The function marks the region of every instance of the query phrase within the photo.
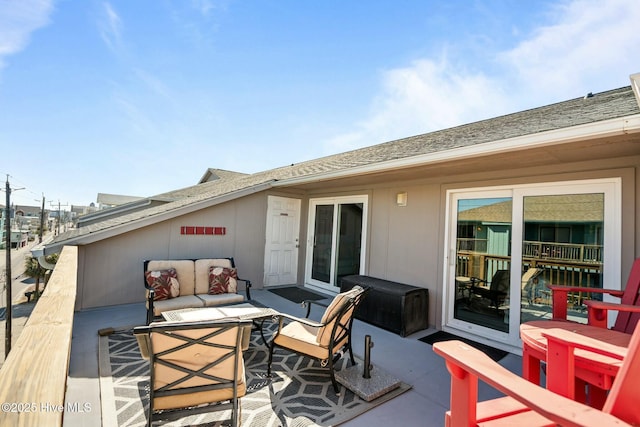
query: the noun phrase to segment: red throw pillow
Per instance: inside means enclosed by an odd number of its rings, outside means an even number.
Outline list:
[[[218,267],[212,266],[209,270],[209,288],[208,293],[213,295],[227,293],[233,293],[237,292],[237,270],[234,268]]]
[[[154,289],[154,301],[170,299],[179,296],[179,283],[177,277],[177,272],[173,267],[166,270],[150,271],[145,272],[145,278],[148,285]]]

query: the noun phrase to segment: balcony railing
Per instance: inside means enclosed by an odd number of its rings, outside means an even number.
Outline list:
[[[65,409],[65,395],[71,346],[73,319],[77,285],[77,247],[64,247],[45,290],[38,301],[20,335],[13,346],[0,372],[0,401],[3,405],[0,415],[0,426],[61,426]]]
[[[523,245],[523,257],[528,258],[533,258],[553,260],[568,261],[586,263],[602,263],[602,245],[573,244],[557,243],[539,242],[525,241]]]
[[[591,261],[556,260],[551,258],[529,257],[523,254],[522,265],[523,269],[522,274],[530,268],[537,268],[543,271],[538,277],[545,283],[568,286],[602,288],[602,264]],[[490,280],[493,274],[498,270],[510,270],[511,258],[507,256],[502,256],[460,251],[457,256],[456,276],[476,277],[486,280]],[[576,305],[580,305],[584,299],[599,298],[599,294],[583,293],[577,293],[572,297]]]

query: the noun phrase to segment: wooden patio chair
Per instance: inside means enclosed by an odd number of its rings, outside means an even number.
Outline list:
[[[623,290],[619,290],[553,285],[548,285],[552,293],[552,316],[554,320],[567,320],[568,292],[586,292],[612,295],[621,299],[620,304],[593,300],[584,301],[588,311],[588,324],[600,327],[607,327],[608,310],[618,311],[617,319],[612,329],[621,332],[632,333],[640,317],[640,257],[633,264],[626,286]]]
[[[134,328],[142,356],[150,360],[149,406],[147,423],[150,427],[155,420],[173,420],[196,414],[225,410],[231,410],[231,424],[236,427],[239,423],[239,398],[245,395],[246,389],[244,366],[241,343],[244,328],[251,325],[251,321],[214,321],[181,323],[175,322],[161,322]]]
[[[327,307],[319,323],[308,319],[310,313],[311,303],[318,304],[312,301],[308,301],[306,318],[301,318],[281,313],[278,328],[270,344],[267,374],[271,375],[271,367],[275,348],[280,347],[319,360],[322,366],[328,368],[334,390],[339,395],[339,388],[334,373],[334,364],[341,357],[343,353],[348,351],[352,365],[356,364],[352,351],[351,334],[355,311],[367,291],[358,285],[353,288],[335,296],[333,300]]]
[[[459,341],[440,342],[433,345],[434,351],[445,358],[447,368],[451,375],[451,406],[445,417],[445,425],[449,427],[488,426],[588,426],[599,427],[640,425],[640,411],[638,407],[637,397],[640,393],[640,327],[637,327],[632,337],[628,352],[602,409],[592,408],[569,398],[574,382],[572,377],[574,366],[573,351],[578,348],[613,357],[618,357],[619,349],[597,340],[590,340],[565,330],[551,329],[546,335],[552,356],[548,358],[549,389],[544,389],[509,371],[478,350]],[[478,379],[505,394],[505,397],[477,403]]]

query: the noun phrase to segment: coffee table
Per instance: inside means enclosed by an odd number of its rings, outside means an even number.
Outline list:
[[[233,319],[248,320],[252,320],[254,324],[259,331],[263,341],[267,345],[269,345],[264,335],[263,328],[264,321],[278,316],[279,312],[271,308],[258,306],[251,303],[241,303],[232,305],[212,307],[193,308],[189,308],[167,311],[163,312],[162,315],[165,320],[175,322],[193,322],[211,320]]]

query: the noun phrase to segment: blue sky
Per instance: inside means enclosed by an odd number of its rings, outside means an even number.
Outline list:
[[[231,0],[0,0],[0,140],[3,182],[7,173],[13,188],[12,202],[37,206],[42,194],[51,202],[87,206],[101,193],[148,196],[196,184],[209,167],[250,173],[539,106],[629,85],[629,75],[640,72],[640,2],[636,0],[498,1],[373,0],[369,1]]]

